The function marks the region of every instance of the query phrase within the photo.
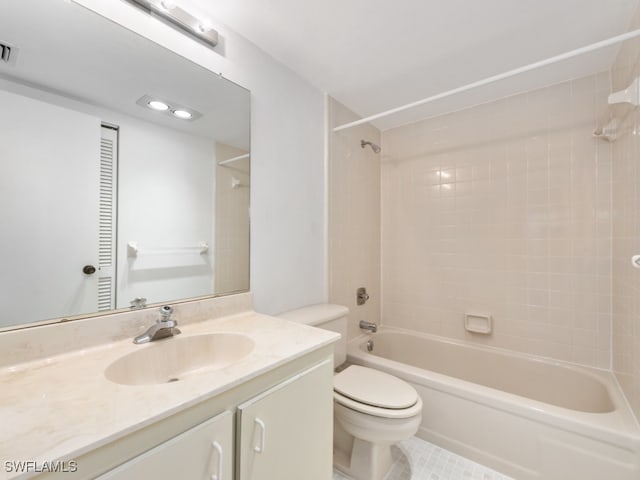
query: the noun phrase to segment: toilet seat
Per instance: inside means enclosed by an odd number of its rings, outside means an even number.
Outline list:
[[[403,419],[413,417],[421,413],[423,404],[421,399],[419,399],[414,406],[404,409],[388,409],[372,406],[361,402],[357,402],[334,391],[334,400],[341,405],[352,410],[374,417],[393,419]]]
[[[334,376],[334,399],[339,403],[350,409],[373,416],[387,418],[408,418],[420,413],[422,409],[422,402],[414,388],[407,383],[391,375],[369,368],[356,365],[352,365]]]

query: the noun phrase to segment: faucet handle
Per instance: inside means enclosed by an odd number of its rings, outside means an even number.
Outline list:
[[[370,297],[368,293],[367,292],[365,287],[361,287],[357,289],[357,305],[363,305],[368,301]]]
[[[160,310],[160,317],[159,321],[164,322],[169,321],[171,316],[173,312],[173,308],[169,305],[165,305],[161,307],[160,306],[159,312]]]
[[[146,305],[147,299],[143,297],[137,297],[130,301],[130,309],[141,309],[146,307]]]

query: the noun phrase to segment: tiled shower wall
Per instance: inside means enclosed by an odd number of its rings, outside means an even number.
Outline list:
[[[250,167],[250,159],[243,159],[234,162],[231,166],[223,165],[216,166],[215,211],[214,287],[213,292],[235,292],[249,289],[249,256],[250,247],[249,243]],[[243,155],[248,152],[220,143],[216,143],[216,158],[217,162]]]
[[[640,254],[640,189],[637,184],[640,179],[640,111],[628,105],[618,105],[613,110],[613,115],[621,124],[617,138],[613,145],[613,233],[613,368],[629,402],[634,410],[636,418],[640,418],[640,325],[638,321],[640,317],[640,271],[632,267],[630,260],[633,255]],[[617,59],[612,69],[612,90],[617,91],[626,88],[634,78],[640,75],[640,40],[636,39],[623,44]],[[638,28],[640,24],[640,15],[636,14],[631,28]]]
[[[611,355],[612,275],[611,268],[612,230],[611,208],[612,186],[612,144],[592,136],[593,129],[605,118],[610,82],[608,71],[383,132],[382,191],[382,320],[384,324],[600,367],[609,367]],[[493,332],[489,335],[470,334],[464,330],[464,313],[488,314],[493,317]]]
[[[368,147],[363,149],[360,144],[362,138],[380,145],[380,131],[370,125],[356,127],[330,134],[329,139],[328,187],[330,192],[328,216],[329,302],[347,306],[350,310],[348,330],[348,337],[352,338],[360,333],[358,326],[359,319],[379,323],[381,294],[380,284],[380,154],[376,154]],[[359,118],[340,103],[330,98],[328,108],[329,128],[346,123]],[[358,306],[356,302],[356,290],[360,287],[366,287],[371,299],[364,305]]]

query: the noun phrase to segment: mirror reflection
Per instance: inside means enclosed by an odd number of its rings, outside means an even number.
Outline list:
[[[0,5],[0,169],[0,208],[2,224],[0,239],[0,294],[4,313],[0,318],[0,328],[5,328],[195,297],[249,290],[250,92],[193,63],[73,3],[57,0],[11,0]]]

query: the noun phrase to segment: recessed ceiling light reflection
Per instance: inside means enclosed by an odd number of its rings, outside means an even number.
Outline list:
[[[167,111],[170,107],[165,103],[161,101],[157,100],[153,100],[148,102],[148,106],[152,109],[158,111]]]
[[[136,104],[146,109],[151,109],[160,114],[170,116],[183,121],[193,121],[202,117],[202,114],[190,106],[177,102],[165,97],[160,97],[153,95],[146,94],[137,100]]]
[[[192,118],[192,114],[186,110],[182,110],[178,109],[180,110],[173,110],[172,113],[175,116],[181,119],[190,119]]]

